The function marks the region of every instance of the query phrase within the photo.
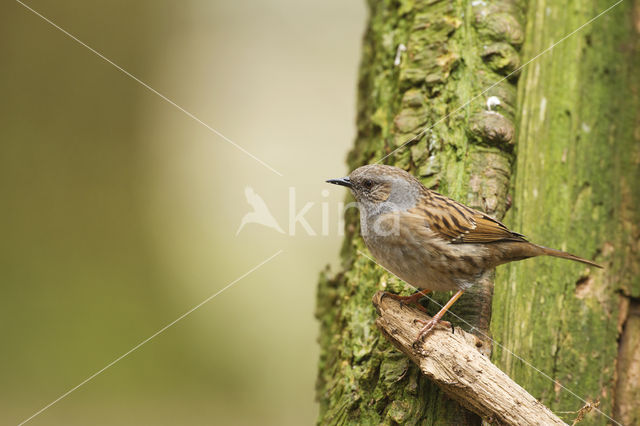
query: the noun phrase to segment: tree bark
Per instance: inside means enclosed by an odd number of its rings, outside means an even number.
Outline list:
[[[350,169],[385,158],[383,162],[403,168],[418,176],[425,185],[499,218],[505,214],[513,154],[516,101],[515,77],[500,81],[520,65],[519,49],[524,37],[523,14],[518,0],[467,2],[448,0],[371,0],[369,25],[364,40],[359,82],[358,135],[347,161]],[[317,387],[320,409],[319,424],[361,423],[366,424],[447,424],[480,425],[480,418],[448,398],[403,355],[392,347],[375,327],[375,311],[370,299],[378,289],[407,294],[412,290],[358,253],[366,249],[359,235],[358,211],[351,209],[346,212],[346,236],[342,251],[343,271],[334,276],[325,271],[320,277],[316,314],[321,324],[319,341],[321,349]],[[481,333],[488,332],[493,284],[487,280],[463,296],[452,310]],[[500,102],[488,108],[489,97]],[[446,300],[451,295],[441,293],[439,302]],[[404,52],[398,49],[401,43],[408,49]],[[430,306],[431,315],[438,309]],[[412,141],[394,153],[408,140]]]
[[[448,395],[492,424],[521,426],[554,425],[565,425],[560,419],[494,365],[478,350],[484,343],[477,337],[458,328],[453,330],[444,326],[437,327],[427,336],[419,341],[417,339],[422,326],[416,323],[416,318],[426,322],[432,318],[415,308],[405,305],[396,299],[384,296],[388,293],[378,292],[374,296],[372,301],[379,316],[376,323],[387,339],[410,358],[420,369],[422,373],[435,383]]]
[[[640,69],[638,35],[640,28],[639,1],[624,1],[525,68],[518,87],[518,127],[514,206],[507,220],[513,229],[544,245],[561,248],[604,264],[604,271],[552,259],[538,259],[515,263],[498,271],[492,328],[495,339],[510,350],[495,347],[494,361],[517,382],[556,412],[576,411],[584,404],[580,399],[600,401],[599,409],[624,424],[640,424],[640,359],[637,346],[640,324],[637,319],[640,290],[640,265],[639,261],[640,219]],[[611,0],[571,0],[562,4],[546,0],[535,0],[528,3],[526,38],[522,57],[531,58],[612,5]],[[605,416],[592,413],[581,424],[611,424]],[[518,359],[514,353],[551,377],[554,383]],[[562,418],[568,422],[576,414],[566,412]]]

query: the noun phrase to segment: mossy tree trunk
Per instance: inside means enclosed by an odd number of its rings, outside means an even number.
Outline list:
[[[506,221],[535,241],[597,259],[607,267],[602,272],[554,259],[527,260],[499,270],[491,327],[497,342],[493,361],[556,412],[575,411],[583,405],[580,399],[600,401],[602,411],[628,425],[640,422],[637,345],[640,340],[640,111],[639,0],[626,0],[525,68],[515,97],[517,74],[499,81],[519,66],[526,17],[526,39],[522,57],[530,59],[614,3],[606,0],[570,0],[563,4],[543,0],[519,1],[370,0],[370,23],[365,37],[359,89],[358,136],[348,159],[350,169],[388,157],[383,161],[409,170],[429,186],[500,218],[504,215],[512,167],[516,165],[514,209]],[[321,423],[479,424],[479,419],[445,397],[383,339],[374,326],[375,312],[369,300],[376,290],[411,293],[403,284],[357,252],[367,252],[359,236],[357,211],[348,210],[342,272],[335,276],[321,275],[316,313],[321,322],[318,392]],[[482,332],[489,327],[492,283],[486,282],[456,304],[454,311]],[[606,416],[590,414],[586,423],[607,424]],[[488,112],[485,100],[496,96],[501,104]],[[422,130],[429,129],[399,151],[393,151]],[[408,47],[394,65],[400,43]],[[516,141],[513,123],[520,123]],[[564,417],[568,422],[576,415],[567,412]]]
[[[383,162],[409,170],[428,186],[499,218],[505,214],[513,154],[516,102],[516,76],[502,80],[520,65],[519,49],[524,38],[523,11],[516,0],[470,2],[443,0],[371,0],[369,25],[365,37],[359,84],[358,133],[355,146],[348,158],[349,169],[385,158]],[[357,422],[368,424],[480,424],[480,419],[447,398],[381,336],[374,324],[376,314],[370,300],[377,289],[410,294],[412,290],[358,253],[367,251],[359,235],[357,211],[350,209],[346,215],[346,237],[342,252],[344,271],[336,276],[322,274],[318,291],[317,316],[321,323],[320,341],[321,351],[317,389],[320,406],[319,424],[339,424]],[[452,309],[468,323],[455,324],[488,333],[493,284],[487,281],[467,293]],[[492,96],[500,102],[488,110],[485,102]],[[416,139],[398,150],[394,150],[417,135]],[[398,54],[401,43],[408,49]],[[441,294],[440,302],[451,295]],[[467,105],[468,101],[481,93],[479,97]]]
[[[601,402],[600,410],[624,424],[640,424],[640,357],[637,346],[640,338],[640,264],[638,259],[640,234],[640,55],[638,33],[640,29],[640,2],[632,0],[623,2],[524,69],[519,83],[517,159],[513,208],[507,218],[512,228],[543,244],[564,249],[602,263],[606,269],[599,270],[553,259],[537,259],[520,262],[498,270],[495,294],[492,329],[495,339],[511,351],[494,346],[494,361],[515,380],[557,413],[579,409],[584,404],[576,397]],[[611,0],[572,0],[562,3],[538,0],[528,3],[526,38],[522,57],[532,57],[612,5]],[[601,414],[588,415],[583,424],[606,424],[611,422]],[[514,353],[551,377],[552,381],[516,358]],[[576,414],[564,414],[564,421],[570,421]]]

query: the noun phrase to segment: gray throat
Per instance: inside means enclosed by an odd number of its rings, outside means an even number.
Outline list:
[[[420,185],[416,182],[412,182],[401,179],[393,179],[389,198],[383,202],[376,203],[365,200],[359,202],[361,225],[363,227],[367,227],[380,215],[393,212],[406,211],[415,207],[417,203],[420,192]]]

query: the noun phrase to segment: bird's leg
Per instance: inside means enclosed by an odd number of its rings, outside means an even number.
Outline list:
[[[457,300],[464,292],[463,290],[459,290],[442,308],[431,320],[424,322],[425,321],[415,320],[424,325],[420,331],[416,340],[416,342],[420,341],[425,336],[429,334],[432,330],[441,320],[443,316],[447,311]]]
[[[407,305],[412,304],[422,311],[426,313],[426,309],[423,306],[419,304],[421,298],[426,296],[431,290],[419,290],[415,293],[409,296],[400,296],[396,294],[389,293],[385,293],[385,295],[399,301],[402,305],[407,304]]]

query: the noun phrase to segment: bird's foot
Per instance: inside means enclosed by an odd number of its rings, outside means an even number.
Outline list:
[[[386,292],[385,291],[384,296],[400,301],[401,305],[413,305],[423,312],[426,312],[426,309],[418,302],[424,297],[426,297],[426,294],[429,293],[429,290],[420,290],[412,295],[408,296],[399,296],[399,295]]]
[[[414,322],[419,324],[423,326],[418,335],[413,345],[415,347],[420,344],[427,335],[431,333],[434,328],[438,325],[444,326],[448,328],[449,327],[453,328],[451,323],[447,321],[442,320],[436,316],[431,319],[432,320],[426,321],[421,320],[417,319],[414,319]]]

